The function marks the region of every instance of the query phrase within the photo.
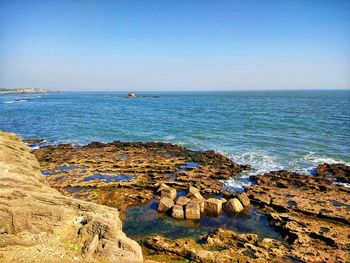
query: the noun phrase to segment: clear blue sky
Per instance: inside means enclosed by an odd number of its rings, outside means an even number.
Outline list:
[[[324,88],[350,88],[350,1],[333,0],[219,1],[194,1],[186,0],[138,1],[40,0],[34,1],[0,0],[0,87],[7,88],[37,87],[70,90],[197,90]]]

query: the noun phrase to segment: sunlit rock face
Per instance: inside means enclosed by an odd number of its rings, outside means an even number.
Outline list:
[[[14,134],[0,132],[0,245],[0,262],[71,262],[75,261],[98,262],[142,262],[143,258],[140,246],[134,241],[126,237],[122,230],[122,226],[117,209],[90,203],[64,196],[54,189],[50,187],[45,178],[41,173],[41,169],[37,160],[28,147]]]

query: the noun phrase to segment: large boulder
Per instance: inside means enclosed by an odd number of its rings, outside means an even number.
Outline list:
[[[176,200],[176,204],[182,206],[183,206],[190,202],[191,200],[185,196],[181,196]]]
[[[162,183],[157,190],[157,193],[160,192],[165,189],[168,189],[169,187],[167,184],[163,183]]]
[[[64,196],[49,186],[41,172],[38,161],[31,153],[29,148],[14,134],[5,133],[0,131],[0,262],[71,262],[76,259],[82,262],[132,262],[143,262],[143,258],[141,248],[138,243],[128,238],[122,231],[122,226],[117,209],[82,201]]]
[[[234,199],[231,199],[226,202],[224,207],[227,213],[229,214],[233,214],[241,212],[244,208],[240,201],[236,198],[232,198]]]
[[[204,203],[204,212],[209,215],[219,215],[221,213],[222,209],[222,201],[220,199],[212,198],[208,198]]]
[[[204,213],[204,205],[205,199],[203,198],[193,198],[195,199],[191,199],[190,203],[193,204],[198,204],[200,209],[200,212],[203,213]]]
[[[200,219],[201,213],[200,209],[200,205],[197,203],[190,203],[185,206],[185,215],[186,219]]]
[[[174,205],[174,201],[171,199],[166,197],[162,197],[159,202],[158,207],[158,211],[161,212],[165,212],[171,209]]]
[[[188,190],[188,192],[187,197],[191,199],[194,198],[199,198],[203,199],[203,197],[200,193],[199,189],[196,188],[192,186],[190,186]]]
[[[172,209],[172,217],[175,218],[180,219],[184,219],[184,211],[183,206],[178,205],[174,205]]]
[[[174,200],[176,197],[177,193],[176,189],[169,187],[168,188],[164,188],[161,192],[161,196],[162,198],[165,197],[170,198],[168,199]]]
[[[244,193],[240,193],[237,197],[244,207],[248,207],[250,205],[250,201],[248,195],[247,197],[246,193],[242,192]]]

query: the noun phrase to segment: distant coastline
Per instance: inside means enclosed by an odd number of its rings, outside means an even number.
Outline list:
[[[57,92],[61,92],[57,90],[40,89],[36,88],[29,88],[27,89],[0,89],[0,94],[22,94],[39,93]]]

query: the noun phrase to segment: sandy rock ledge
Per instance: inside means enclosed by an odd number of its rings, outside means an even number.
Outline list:
[[[122,231],[122,224],[119,218],[119,213],[115,208],[99,205],[63,196],[57,191],[50,187],[41,173],[39,164],[35,157],[30,153],[30,149],[16,135],[0,131],[0,262],[125,262],[143,262],[143,258],[141,248],[138,243],[128,238]]]

